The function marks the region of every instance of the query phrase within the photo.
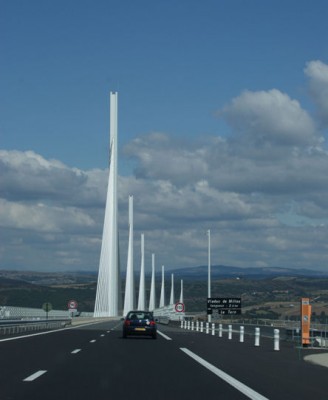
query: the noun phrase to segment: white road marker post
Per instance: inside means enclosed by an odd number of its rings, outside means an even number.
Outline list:
[[[228,339],[231,340],[232,338],[232,325],[228,325]]]
[[[215,335],[215,323],[212,323],[212,335]]]
[[[206,334],[209,334],[209,322],[206,322]]]
[[[243,343],[244,341],[244,326],[240,326],[240,342]]]
[[[191,324],[191,330],[194,331],[194,321],[192,321]]]
[[[257,327],[255,329],[255,345],[256,347],[260,346],[260,329],[261,328]]]
[[[203,321],[201,321],[200,326],[200,332],[203,333],[204,325]]]
[[[181,328],[183,328],[183,324],[184,326],[183,321],[183,320],[181,320]]]
[[[222,324],[219,324],[219,331],[218,336],[221,337],[222,337],[222,333],[223,329]]]
[[[280,330],[278,329],[274,329],[274,351],[279,351],[280,349]]]
[[[196,324],[196,330],[198,333],[199,329],[199,322],[197,319]]]

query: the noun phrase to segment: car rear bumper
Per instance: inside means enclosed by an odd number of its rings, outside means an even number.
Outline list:
[[[156,335],[157,329],[152,327],[124,327],[123,330],[123,335],[142,335],[151,336]]]

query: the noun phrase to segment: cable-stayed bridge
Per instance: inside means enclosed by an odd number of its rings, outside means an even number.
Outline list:
[[[171,275],[171,292],[169,302],[165,298],[165,270],[163,265],[160,295],[157,303],[155,280],[155,254],[152,254],[152,274],[149,300],[145,298],[144,263],[145,239],[141,240],[141,259],[138,297],[135,292],[135,269],[133,263],[133,196],[129,197],[129,244],[124,299],[121,293],[120,266],[117,219],[117,93],[111,93],[111,150],[109,179],[94,313],[89,320],[78,318],[73,319],[73,325],[50,330],[46,327],[32,332],[4,332],[0,338],[0,350],[2,366],[0,377],[0,400],[41,399],[53,400],[64,399],[76,400],[105,399],[174,399],[218,398],[226,400],[241,400],[246,398],[256,400],[277,399],[300,400],[313,398],[327,400],[328,386],[327,376],[328,359],[326,351],[300,348],[295,342],[283,341],[279,342],[279,351],[274,347],[272,338],[262,337],[254,344],[254,337],[245,330],[242,341],[236,332],[238,327],[215,327],[207,325],[205,329],[191,323],[187,325],[171,321],[184,315],[175,309],[174,276]],[[135,308],[146,308],[154,312],[155,316],[167,318],[171,323],[158,326],[158,340],[140,337],[122,338],[122,322],[120,318],[126,311]],[[4,318],[19,312],[8,307],[3,310]],[[183,285],[182,281],[179,302],[183,303]],[[35,313],[34,318],[43,318],[44,314],[38,317]]]
[[[175,311],[174,285],[174,278],[172,274],[171,279],[171,292],[169,305],[165,301],[165,291],[164,266],[162,266],[162,279],[159,305],[156,304],[155,285],[155,254],[152,254],[152,275],[149,302],[145,296],[145,267],[144,263],[145,241],[144,234],[141,235],[141,256],[139,290],[138,297],[135,292],[134,269],[134,246],[133,195],[129,196],[129,234],[126,273],[124,301],[121,292],[119,242],[118,227],[118,196],[117,192],[118,164],[118,151],[117,147],[118,137],[118,96],[117,92],[110,92],[110,149],[109,172],[102,242],[94,313],[94,317],[113,317],[127,314],[130,310],[137,309],[147,309],[154,312],[157,315],[169,315],[173,319],[178,319],[182,317],[183,313]],[[183,284],[181,281],[181,291],[179,301],[183,303]]]

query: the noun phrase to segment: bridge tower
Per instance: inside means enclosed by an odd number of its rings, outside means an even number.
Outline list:
[[[171,274],[171,287],[170,300],[169,304],[172,305],[175,303],[174,296],[175,298],[174,293],[174,274]]]
[[[94,317],[101,317],[118,316],[122,307],[119,251],[118,228],[117,179],[118,164],[117,149],[117,132],[118,96],[117,92],[110,92],[110,153],[109,174],[105,212],[99,268],[94,314]]]
[[[144,249],[144,235],[142,232],[141,237],[141,259],[140,276],[139,287],[138,306],[138,310],[146,310],[145,289],[145,270]]]
[[[162,267],[162,282],[161,287],[160,302],[159,307],[161,308],[165,306],[165,289],[164,272],[164,264]]]
[[[156,307],[156,300],[155,281],[155,255],[153,252],[152,257],[152,270],[151,283],[150,294],[149,307],[149,311],[154,311]]]
[[[134,310],[135,306],[134,276],[133,255],[133,246],[134,242],[133,238],[134,234],[133,221],[133,196],[129,196],[129,233],[128,252],[127,261],[126,278],[125,289],[124,304],[123,315],[126,316],[129,311]]]

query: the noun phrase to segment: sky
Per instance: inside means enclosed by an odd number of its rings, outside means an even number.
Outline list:
[[[109,132],[109,92],[118,90],[119,112],[119,228],[122,271],[126,268],[128,229],[128,197],[134,195],[134,265],[137,272],[140,265],[140,235],[144,232],[146,271],[151,270],[151,254],[155,253],[157,270],[163,264],[167,270],[207,264],[207,230],[211,230],[211,261],[213,265],[221,264],[242,267],[274,267],[303,268],[327,271],[328,249],[328,164],[327,141],[328,113],[328,45],[327,34],[328,4],[326,0],[220,0],[96,1],[0,0],[0,269],[47,271],[98,271],[108,178]]]

